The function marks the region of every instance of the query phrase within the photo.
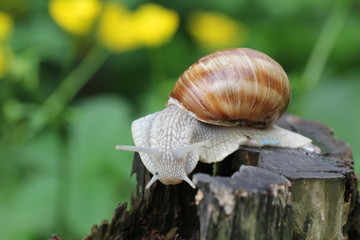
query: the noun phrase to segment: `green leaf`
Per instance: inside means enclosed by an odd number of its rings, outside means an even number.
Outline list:
[[[129,106],[122,100],[113,96],[101,96],[83,102],[76,108],[76,114],[70,124],[69,133],[69,141],[70,177],[69,183],[70,191],[69,225],[76,226],[72,231],[76,231],[79,236],[83,236],[90,231],[92,225],[100,222],[104,219],[110,220],[117,204],[129,199],[131,192],[135,190],[134,179],[130,177],[133,153],[128,152],[116,151],[114,148],[116,144],[132,144],[130,126],[131,122]]]
[[[20,146],[6,149],[6,151],[1,151],[0,160],[0,190],[1,194],[0,203],[0,225],[2,230],[0,232],[0,239],[35,239],[35,236],[41,236],[45,238],[49,236],[54,228],[55,220],[55,212],[56,192],[58,184],[57,179],[57,164],[63,157],[59,148],[59,139],[55,132],[48,131],[29,142]]]

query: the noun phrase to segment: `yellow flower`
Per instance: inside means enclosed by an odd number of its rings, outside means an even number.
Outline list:
[[[245,26],[241,23],[232,19],[221,13],[201,11],[197,11],[192,14],[191,15],[188,22],[188,27],[189,31],[194,38],[199,42],[199,44],[207,48],[217,48],[230,47],[237,46],[244,42],[246,35],[246,30]]]
[[[103,14],[100,20],[98,35],[99,40],[104,46],[113,51],[122,51],[131,49],[142,46],[146,46],[150,47],[157,46],[165,42],[173,35],[177,28],[179,22],[179,18],[176,12],[164,8],[155,4],[145,4],[141,6],[133,13],[128,10],[126,6],[113,2],[109,2],[104,9]]]
[[[0,11],[0,43],[4,42],[10,35],[13,27],[13,23],[12,19],[7,13],[3,12]]]
[[[52,17],[56,23],[66,30],[74,34],[80,35],[84,35],[88,34],[96,18],[100,12],[101,8],[101,3],[97,0],[51,0],[49,3],[49,10]]]
[[[138,41],[146,46],[152,47],[160,45],[169,40],[170,38],[175,32],[179,24],[179,16],[175,11],[164,8],[162,6],[155,4],[150,3],[140,6],[134,13],[134,22]]]
[[[109,2],[105,7],[102,16],[100,20],[98,34],[98,38],[101,43],[110,50],[115,51],[122,51],[132,49],[138,46],[138,42],[135,35],[136,29],[134,28],[133,19],[132,13],[123,5],[113,2]]]

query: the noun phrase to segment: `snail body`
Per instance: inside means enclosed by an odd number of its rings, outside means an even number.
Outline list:
[[[291,148],[300,148],[311,144],[311,139],[273,125],[275,121],[285,112],[290,100],[290,85],[285,72],[279,64],[265,54],[249,49],[229,49],[219,51],[204,57],[195,63],[181,75],[171,93],[165,109],[134,121],[132,125],[132,134],[136,146],[125,146],[119,145],[115,148],[138,152],[145,166],[153,176],[145,188],[149,188],[157,179],[166,184],[177,184],[185,180],[194,188],[196,187],[188,177],[199,161],[207,163],[219,162],[238,149],[242,145],[262,147],[263,146],[271,146]]]

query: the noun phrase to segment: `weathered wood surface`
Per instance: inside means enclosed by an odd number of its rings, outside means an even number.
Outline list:
[[[195,198],[198,205],[198,210],[200,218],[200,233],[201,239],[264,239],[264,236],[271,236],[271,239],[291,239],[292,235],[292,229],[291,194],[289,189],[291,185],[290,181],[281,175],[275,174],[265,169],[251,166],[241,166],[240,170],[233,174],[231,178],[227,177],[214,177],[204,174],[198,174],[194,177],[195,182],[199,189]]]
[[[84,239],[90,240],[131,239],[282,239],[314,239],[318,240],[345,239],[355,240],[360,239],[360,201],[357,197],[357,180],[353,170],[352,152],[347,144],[333,137],[332,131],[323,125],[288,115],[279,120],[278,125],[312,138],[315,144],[321,148],[321,154],[289,149],[243,147],[220,163],[212,165],[200,163],[194,171],[193,180],[198,188],[195,190],[189,187],[187,183],[171,186],[166,186],[158,182],[148,191],[143,190],[151,176],[142,164],[137,153],[134,159],[133,168],[137,181],[137,194],[132,200],[130,212],[126,210],[126,203],[118,206],[110,223],[106,221],[93,227],[90,234]]]

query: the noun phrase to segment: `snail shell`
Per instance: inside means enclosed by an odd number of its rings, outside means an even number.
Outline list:
[[[217,51],[200,59],[186,70],[180,77],[176,83],[171,93],[168,101],[168,105],[174,104],[184,108],[188,111],[197,119],[204,122],[213,124],[230,126],[239,124],[248,126],[259,127],[265,127],[275,122],[285,111],[289,104],[291,92],[290,87],[290,83],[284,70],[278,63],[268,56],[262,53],[251,49],[240,48]]]

